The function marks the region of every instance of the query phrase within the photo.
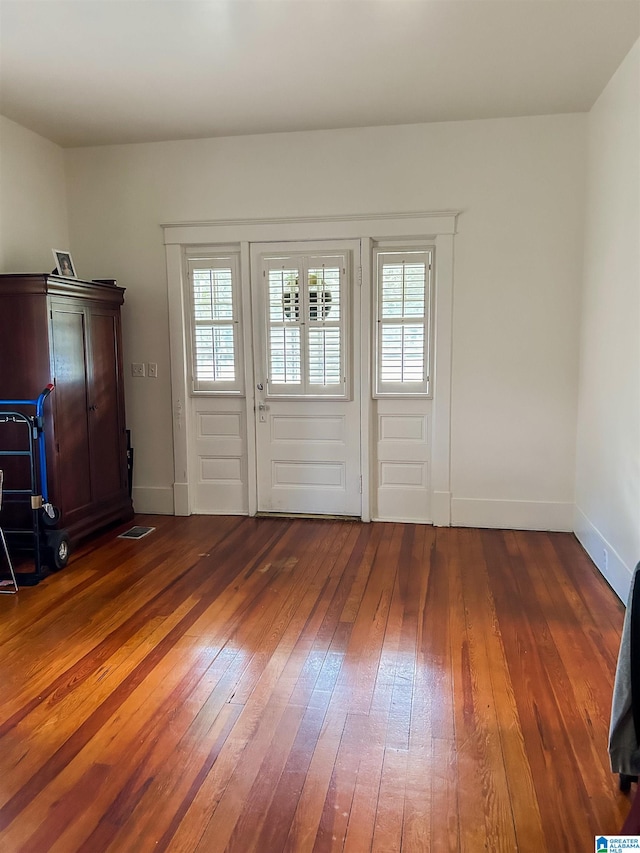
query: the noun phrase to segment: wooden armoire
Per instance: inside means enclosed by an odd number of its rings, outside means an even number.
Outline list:
[[[35,399],[49,382],[56,388],[45,404],[49,500],[60,510],[61,516],[58,526],[67,530],[73,542],[113,522],[130,519],[133,513],[128,484],[126,427],[124,401],[120,310],[124,300],[124,289],[112,283],[86,281],[46,274],[0,274],[0,399]]]

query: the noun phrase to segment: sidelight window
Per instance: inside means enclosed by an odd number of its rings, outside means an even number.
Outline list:
[[[398,394],[407,395],[426,395],[430,393],[430,338],[432,286],[432,251],[391,251],[375,250],[377,281],[376,385],[375,390],[377,396]]]
[[[191,303],[192,339],[193,391],[238,393],[242,391],[240,360],[240,348],[238,300],[238,256],[230,253],[212,257],[188,258]]]

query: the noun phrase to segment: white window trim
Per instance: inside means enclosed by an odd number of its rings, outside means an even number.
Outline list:
[[[435,246],[438,259],[434,284],[434,363],[432,456],[431,461],[432,519],[435,526],[449,526],[451,519],[450,465],[451,369],[453,291],[453,245],[459,210],[435,212],[359,215],[315,218],[203,221],[162,224],[166,252],[171,356],[172,407],[174,424],[174,510],[177,515],[190,515],[191,507],[188,468],[189,451],[188,408],[185,404],[188,394],[188,381],[185,333],[189,319],[185,316],[183,250],[208,245],[241,245],[242,310],[246,322],[250,323],[249,257],[251,243],[346,239],[360,240],[362,280],[372,282],[372,246],[401,241],[407,245],[414,240],[427,240]],[[362,520],[370,521],[370,468],[371,428],[370,379],[371,369],[369,329],[371,307],[368,288],[362,288],[362,322],[365,326],[361,337],[363,380],[361,386],[361,467],[363,482]],[[245,349],[245,374],[249,467],[249,514],[257,512],[255,485],[255,428],[253,422],[255,399],[254,377],[248,366],[252,362]]]

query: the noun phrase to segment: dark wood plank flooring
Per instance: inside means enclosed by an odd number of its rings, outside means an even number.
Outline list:
[[[594,835],[617,833],[630,807],[608,765],[607,734],[623,607],[571,535],[336,521],[215,517],[176,518],[139,516],[136,523],[155,525],[157,531],[141,541],[118,540],[111,530],[80,549],[65,570],[14,596],[0,596],[0,849],[5,853],[147,853],[238,853],[407,851],[507,851],[575,853],[593,850]]]

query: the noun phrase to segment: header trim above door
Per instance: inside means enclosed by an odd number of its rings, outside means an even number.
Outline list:
[[[216,220],[205,222],[166,223],[162,225],[165,244],[199,244],[248,241],[256,242],[362,238],[368,237],[374,240],[397,237],[428,236],[456,233],[457,219],[460,211],[351,215],[334,217],[230,220]]]

